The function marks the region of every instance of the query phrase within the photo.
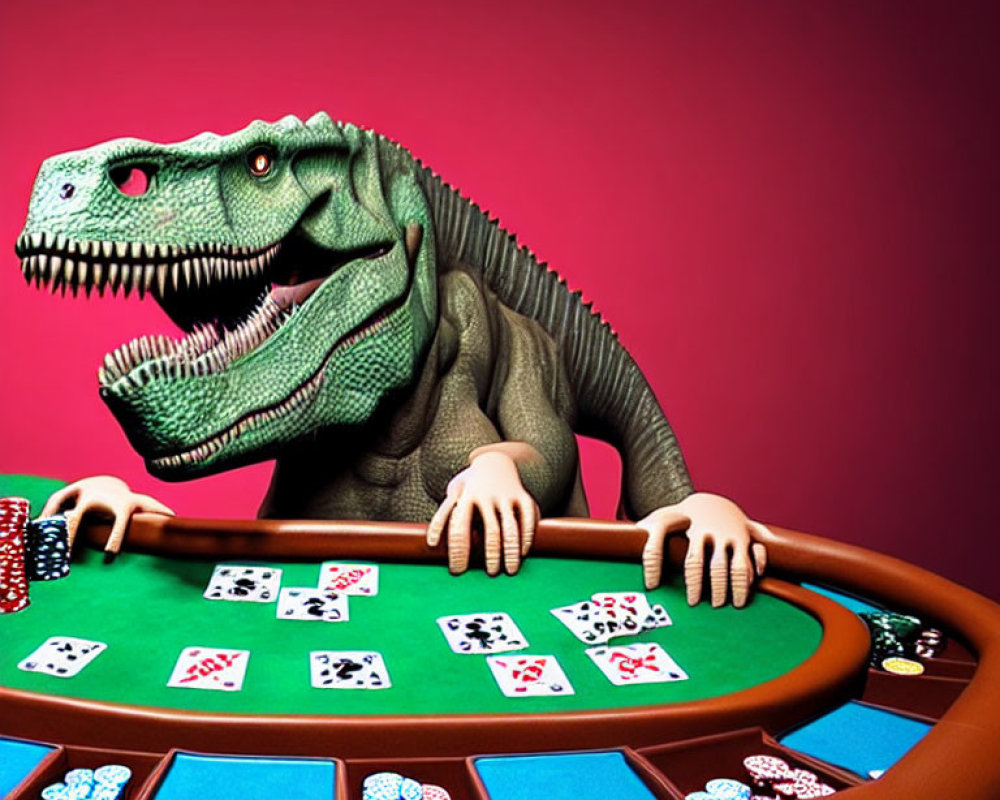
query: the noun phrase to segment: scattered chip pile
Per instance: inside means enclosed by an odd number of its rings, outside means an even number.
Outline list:
[[[11,497],[0,499],[0,613],[16,613],[26,608],[29,604],[26,558],[25,531],[29,517],[29,502],[24,498]]]
[[[716,778],[707,782],[704,791],[692,792],[686,795],[686,800],[812,800],[836,794],[836,789],[821,781],[811,770],[791,768],[783,759],[768,755],[754,755],[745,758],[743,762],[750,779],[750,784],[728,778]]]
[[[919,675],[925,671],[921,660],[937,657],[945,649],[946,641],[941,631],[927,626],[917,617],[885,611],[861,613],[861,617],[869,628],[872,644],[869,661],[871,667],[902,675]]]
[[[67,772],[63,782],[47,786],[41,793],[41,800],[118,800],[124,797],[126,787],[132,775],[131,770],[124,765],[108,764],[94,770],[82,768]]]
[[[445,789],[433,784],[423,784],[413,779],[394,772],[379,772],[367,776],[363,782],[363,800],[451,800],[451,796]]]

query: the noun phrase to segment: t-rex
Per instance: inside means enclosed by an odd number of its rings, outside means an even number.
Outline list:
[[[49,158],[40,167],[17,250],[27,282],[57,290],[151,294],[184,332],[183,338],[140,337],[108,355],[99,371],[100,392],[151,473],[166,480],[183,480],[266,459],[277,459],[261,516],[429,521],[429,544],[447,536],[451,571],[467,569],[472,525],[482,524],[486,571],[515,573],[530,547],[538,515],[587,515],[574,432],[606,439],[623,455],[622,511],[650,532],[643,560],[647,587],[659,582],[665,536],[686,528],[689,542],[686,570],[689,602],[700,600],[705,552],[711,550],[712,604],[723,604],[730,586],[734,604],[742,606],[765,557],[760,528],[727,499],[694,491],[674,434],[643,374],[605,321],[509,234],[399,145],[375,133],[318,114],[303,122],[291,115],[273,124],[258,121],[226,137],[209,133],[169,146],[126,138]],[[92,477],[55,494],[45,510],[70,506],[75,522],[87,511],[105,509],[117,517],[108,548],[118,550],[128,516],[135,510],[170,511],[144,495],[112,500],[106,491],[124,483]]]

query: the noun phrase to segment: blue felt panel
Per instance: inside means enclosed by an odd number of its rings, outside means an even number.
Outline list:
[[[654,800],[654,796],[627,763],[621,752],[614,751],[596,753],[482,758],[475,760],[476,768],[492,800],[600,800]]]
[[[779,740],[785,746],[846,768],[866,778],[871,770],[887,770],[930,731],[930,725],[890,712],[872,708],[851,701],[823,717],[790,733]]]
[[[216,800],[274,800],[278,798],[295,798],[299,800],[331,800],[335,795],[335,765],[332,761],[320,759],[285,759],[269,757],[226,757],[179,753],[175,757],[155,796],[159,800],[187,800],[198,797]]]
[[[838,592],[828,588],[803,582],[802,587],[829,598],[837,602],[851,611],[857,614],[866,613],[877,613],[884,610],[869,603],[855,597]]]
[[[55,748],[50,746],[4,738],[0,738],[0,798],[4,797],[23,781],[26,776]]]

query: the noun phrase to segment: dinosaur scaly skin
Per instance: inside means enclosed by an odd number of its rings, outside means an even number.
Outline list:
[[[685,498],[692,488],[675,438],[644,377],[607,325],[503,230],[395,143],[319,113],[304,123],[291,116],[269,125],[259,121],[230,136],[205,134],[171,146],[124,139],[47,159],[38,174],[18,252],[27,281],[54,289],[151,294],[186,334],[181,338],[143,337],[108,355],[99,373],[101,394],[154,475],[177,481],[275,457],[277,464],[263,515],[429,520],[475,448],[506,441],[527,443],[540,457],[519,463],[520,478],[545,514],[586,514],[573,431],[607,439],[623,453],[623,508],[634,518]]]

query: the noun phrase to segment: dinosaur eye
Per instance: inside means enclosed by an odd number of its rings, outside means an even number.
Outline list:
[[[149,190],[155,170],[151,167],[143,165],[130,165],[110,168],[109,177],[119,191],[128,196],[140,196],[146,194]]]
[[[273,165],[273,153],[269,148],[263,147],[257,147],[250,151],[248,155],[248,159],[249,169],[252,175],[259,178],[267,176],[271,172]]]

